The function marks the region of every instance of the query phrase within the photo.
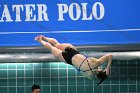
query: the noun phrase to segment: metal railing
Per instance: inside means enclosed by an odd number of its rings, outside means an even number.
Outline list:
[[[58,61],[46,48],[42,47],[34,47],[30,46],[32,47],[0,47],[0,61],[1,63],[10,62],[58,62]],[[113,59],[116,60],[139,60],[140,58],[140,45],[138,44],[134,45],[103,45],[87,46],[76,46],[76,47],[82,54],[90,57],[94,57],[98,58],[106,54],[111,53],[113,55]],[[88,52],[89,51],[94,51],[92,52]],[[83,52],[86,51],[88,51],[87,52]]]

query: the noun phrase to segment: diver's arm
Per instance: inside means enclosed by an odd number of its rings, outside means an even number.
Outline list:
[[[109,73],[111,66],[112,61],[112,57],[110,58],[109,58],[107,66],[105,70],[107,75],[109,75]]]
[[[107,74],[109,74],[109,71],[111,66],[112,60],[112,54],[108,54],[98,59],[99,65],[99,66],[103,64],[104,62],[108,62],[107,66],[105,70],[106,70]]]

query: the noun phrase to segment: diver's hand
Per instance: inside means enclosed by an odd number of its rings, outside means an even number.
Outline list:
[[[109,75],[110,69],[107,68],[103,71],[106,71],[106,75]]]

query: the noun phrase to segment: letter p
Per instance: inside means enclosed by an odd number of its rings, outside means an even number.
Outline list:
[[[64,21],[64,13],[67,13],[68,11],[68,6],[65,4],[57,4],[58,6],[59,19],[57,20],[62,21]]]

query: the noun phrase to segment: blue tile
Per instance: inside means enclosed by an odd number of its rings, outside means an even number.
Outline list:
[[[84,85],[84,80],[85,80],[82,76],[81,78],[77,78],[77,85]]]
[[[50,68],[50,63],[42,63],[42,68]]]
[[[24,87],[18,87],[17,89],[17,93],[25,93]]]
[[[123,64],[128,65],[126,63],[128,62],[124,60],[121,60],[119,61],[121,66]]]
[[[120,75],[122,75],[126,76],[127,74],[127,68],[120,68]]]
[[[9,86],[16,86],[16,79],[8,79]]]
[[[112,93],[110,87],[110,85],[106,85],[104,86],[103,87],[103,92],[106,93],[110,93],[108,92]]]
[[[67,64],[62,62],[60,64],[59,62],[59,67],[62,68],[67,68]]]
[[[67,87],[68,86],[60,86],[60,93],[67,93],[67,89],[68,91]],[[76,93],[75,91],[74,93]]]
[[[9,89],[9,93],[16,93],[16,87],[10,87]]]
[[[35,70],[37,68],[41,68],[41,63],[33,63]]]
[[[136,92],[136,85],[129,85],[129,92]]]
[[[120,84],[127,84],[127,79],[129,78],[126,76],[120,76]]]
[[[140,85],[137,85],[137,92],[140,92]]]
[[[50,91],[50,86],[42,86],[44,87],[40,87],[44,89],[41,89],[41,93],[52,93]],[[44,92],[42,92],[42,91],[43,91]]]
[[[68,72],[68,76],[75,76],[75,69],[69,69]]]
[[[94,93],[94,86],[86,86],[85,91],[85,93],[91,92],[89,93]]]
[[[92,93],[103,93],[102,88],[102,86],[94,86],[94,92]]]
[[[51,77],[58,77],[58,73],[57,69],[51,69]]]
[[[33,69],[33,63],[26,63],[25,65],[25,69]]]
[[[69,91],[72,93],[76,93],[76,87],[74,86],[69,86],[68,88],[68,92]]]
[[[67,85],[67,78],[60,78],[60,85]]]
[[[50,77],[50,70],[48,69],[42,69],[41,74],[42,72],[42,77],[45,78],[46,77]]]
[[[136,75],[136,67],[132,68],[128,68],[128,75]]]
[[[33,78],[26,78],[25,81],[26,86],[32,86],[33,84]]]
[[[41,78],[34,78],[34,83],[40,85],[41,85]]]
[[[85,84],[88,85],[93,85],[93,80],[91,80],[87,78],[85,78]]]
[[[8,63],[8,69],[16,69],[16,64],[18,63]]]
[[[7,78],[7,70],[1,70],[0,73],[0,78]]]
[[[26,93],[32,93],[31,88],[32,87],[26,87]]]
[[[76,70],[77,72],[77,76],[83,76],[80,72]]]
[[[52,63],[51,64],[51,68],[58,68],[58,63],[54,62]]]
[[[68,85],[76,85],[76,79],[74,78],[68,78]]]
[[[41,77],[41,69],[34,69],[34,77]]]
[[[128,85],[120,85],[120,92],[129,92],[128,89]]]
[[[65,64],[68,65],[68,68],[75,68],[71,65],[69,64]]]
[[[137,75],[140,75],[140,67],[138,67],[137,70]]]
[[[119,64],[119,61],[117,60],[113,60],[112,65],[116,66],[117,65]]]
[[[111,78],[111,84],[119,84],[119,76],[114,76],[112,77]]]
[[[0,69],[7,69],[7,63],[3,63],[1,64],[0,65]]]
[[[110,75],[112,76],[116,76],[120,75],[119,70],[119,68],[111,68],[111,72]]]
[[[137,76],[137,83],[140,84],[140,76]]]
[[[128,76],[128,80],[127,78],[128,84],[136,84],[136,76]]]
[[[0,93],[8,93],[7,87],[0,87]]]
[[[58,86],[52,86],[51,89],[51,93],[58,93],[59,89],[58,91]]]
[[[9,78],[14,77],[16,77],[16,70],[8,70],[8,76]]]
[[[50,78],[42,78],[42,84],[45,85],[50,85],[50,81],[51,83]]]
[[[61,76],[67,76],[67,70],[65,69],[60,69],[59,74]]]
[[[137,67],[136,66],[137,61],[135,60],[128,60],[128,65],[130,65],[129,68],[133,67],[131,68],[133,68]]]
[[[7,84],[8,80],[6,79],[0,79],[0,86],[7,86]]]
[[[17,65],[17,69],[24,69],[24,64],[26,63],[18,63]]]
[[[24,86],[24,78],[18,78],[17,81],[17,86]]]
[[[25,72],[25,76],[28,77],[33,77],[33,70],[26,70]],[[34,71],[34,73],[35,73],[35,72]]]
[[[58,85],[58,78],[51,78],[51,85]]]
[[[77,89],[77,93],[85,93],[86,89],[85,91],[86,86],[85,88],[83,84],[82,86],[78,86]]]
[[[119,93],[119,85],[111,85],[111,87],[112,93]]]
[[[24,70],[17,70],[17,77],[24,77]]]

